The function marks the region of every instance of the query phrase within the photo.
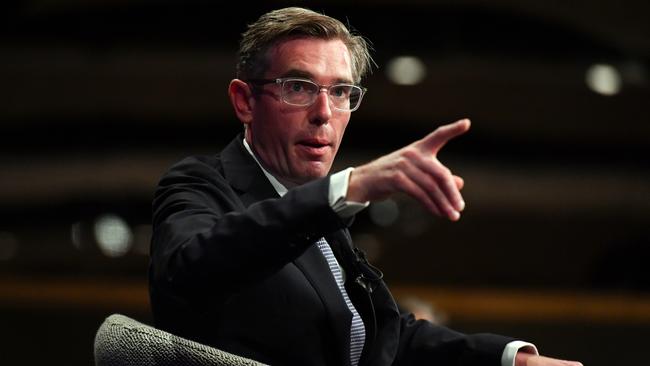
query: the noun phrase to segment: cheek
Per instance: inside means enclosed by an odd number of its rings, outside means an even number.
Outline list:
[[[287,121],[277,117],[278,112],[272,109],[259,109],[252,125],[253,130],[256,135],[258,140],[266,141],[267,148],[280,147],[277,145],[283,145],[288,139],[292,132],[289,130],[290,124],[286,123]]]

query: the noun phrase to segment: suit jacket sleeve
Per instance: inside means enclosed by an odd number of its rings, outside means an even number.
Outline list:
[[[328,197],[329,179],[320,179],[293,189],[282,198],[277,196],[260,200],[251,200],[250,205],[241,198],[251,192],[241,192],[234,188],[224,176],[224,172],[217,157],[191,157],[177,164],[161,179],[153,203],[153,228],[150,274],[154,287],[173,293],[187,300],[205,301],[205,286],[217,289],[214,293],[225,298],[242,287],[253,283],[278,270],[301,254],[316,239],[324,234],[341,228],[345,225],[329,206]],[[260,173],[256,184],[266,184],[271,189],[270,183]]]
[[[506,345],[515,339],[509,337],[488,333],[464,334],[440,325],[433,324],[425,320],[416,320],[412,314],[403,312],[400,316],[401,333],[397,365],[438,365],[449,364],[471,366],[500,366],[502,354]]]

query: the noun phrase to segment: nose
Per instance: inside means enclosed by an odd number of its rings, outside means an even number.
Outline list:
[[[315,100],[311,107],[312,111],[311,122],[317,124],[325,124],[330,120],[332,116],[332,112],[331,108],[328,94],[326,88],[322,88],[317,95]]]

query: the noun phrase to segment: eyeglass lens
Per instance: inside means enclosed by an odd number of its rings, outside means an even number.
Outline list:
[[[320,90],[320,86],[312,82],[304,80],[285,80],[282,87],[283,97],[287,103],[295,105],[308,105],[314,102]],[[328,93],[331,103],[337,108],[343,110],[351,110],[357,107],[361,99],[362,89],[352,85],[341,84],[339,85],[333,85],[328,88]]]

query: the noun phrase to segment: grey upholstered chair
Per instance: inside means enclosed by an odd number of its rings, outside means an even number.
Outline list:
[[[238,356],[192,341],[173,335],[119,314],[113,314],[105,319],[96,334],[94,345],[95,366],[157,366],[164,365],[187,366],[201,365],[220,366],[257,366],[262,364],[246,358]]]

